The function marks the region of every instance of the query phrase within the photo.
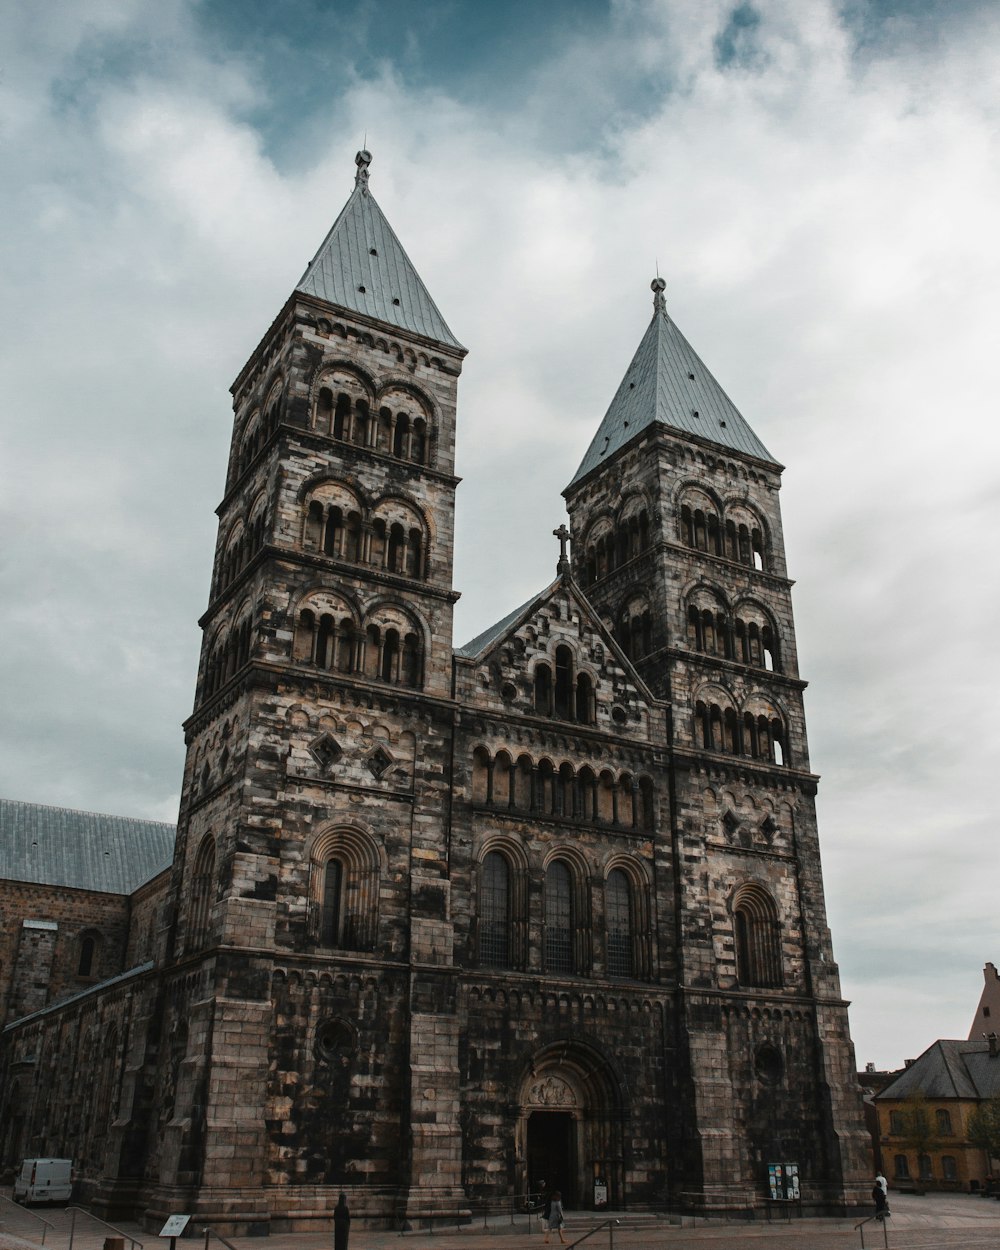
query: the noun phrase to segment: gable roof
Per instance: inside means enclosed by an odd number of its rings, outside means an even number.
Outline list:
[[[464,352],[464,348],[453,335],[369,189],[367,168],[372,156],[367,152],[359,152],[356,158],[358,169],[355,188],[295,289],[341,307],[428,338]]]
[[[127,895],[168,867],[172,862],[176,827],[170,824],[85,812],[0,798],[0,879]]]
[[[874,1097],[876,1101],[904,1099],[918,1094],[931,1099],[984,1099],[1000,1094],[1000,1055],[990,1056],[988,1041],[938,1040]]]
[[[463,658],[472,659],[486,651],[499,639],[529,616],[534,608],[550,595],[557,587],[562,578],[557,578],[554,582],[513,611],[462,646],[454,649],[454,654]]]
[[[653,282],[654,315],[601,424],[567,490],[656,422],[681,432],[697,436],[730,449],[778,465],[774,459],[667,314],[662,292],[662,279]]]

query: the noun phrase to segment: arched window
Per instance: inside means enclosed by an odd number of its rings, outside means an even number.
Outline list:
[[[897,1154],[894,1158],[894,1174],[896,1179],[901,1180],[906,1180],[910,1179],[907,1155],[901,1154]]]
[[[354,829],[339,829],[327,832],[318,838],[312,853],[312,874],[310,890],[312,911],[311,926],[314,938],[321,947],[347,950],[371,950],[375,947],[378,918],[379,858],[377,849],[366,834]]]
[[[327,387],[321,387],[316,404],[315,426],[318,431],[325,434],[331,433],[331,425],[333,417],[334,405],[332,391]]]
[[[759,885],[746,885],[739,890],[734,898],[732,907],[738,980],[741,986],[780,987],[783,983],[780,948],[780,927],[774,902],[769,893]]]
[[[610,977],[632,977],[634,970],[633,945],[633,911],[630,885],[625,873],[620,869],[613,869],[608,876],[605,889],[605,904],[607,947],[607,972]]]
[[[490,852],[484,858],[481,869],[479,911],[479,959],[481,964],[490,967],[506,968],[510,966],[511,944],[511,892],[510,869],[507,859],[498,852]]]
[[[209,933],[212,906],[215,893],[215,844],[211,836],[206,836],[201,843],[195,862],[192,884],[188,947],[191,951],[198,949],[206,944]]]
[[[544,902],[545,930],[544,947],[546,972],[558,974],[570,974],[574,971],[573,948],[573,916],[572,879],[569,867],[564,862],[557,860],[550,864],[545,876],[545,898]]]
[[[330,947],[338,947],[342,946],[343,930],[343,890],[344,866],[339,859],[330,857],[324,867],[319,939],[321,944]]]
[[[576,720],[583,724],[593,724],[596,719],[596,711],[593,682],[589,674],[581,672],[577,677],[575,702]]]
[[[569,647],[561,645],[556,648],[555,657],[554,715],[562,719],[571,719],[573,715],[573,672],[572,653]]]
[[[97,975],[97,957],[99,936],[93,932],[85,932],[81,937],[79,948],[79,954],[77,972],[77,976],[83,978],[89,978]]]
[[[541,715],[552,715],[552,682],[551,671],[547,664],[537,664],[534,675],[534,710]]]

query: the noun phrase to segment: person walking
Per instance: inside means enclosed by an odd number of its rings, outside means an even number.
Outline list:
[[[567,1244],[563,1231],[565,1221],[561,1198],[561,1191],[556,1190],[552,1194],[544,1239],[544,1243],[548,1244],[550,1232],[554,1229],[558,1231],[560,1243]]]
[[[877,1179],[872,1190],[872,1196],[875,1207],[875,1219],[883,1222],[889,1213],[887,1199],[886,1195]]]
[[[887,1180],[883,1173],[880,1170],[875,1177],[875,1183],[881,1187],[886,1197],[888,1196],[888,1185]]]

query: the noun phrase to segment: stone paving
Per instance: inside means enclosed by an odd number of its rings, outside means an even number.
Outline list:
[[[969,1195],[890,1195],[892,1216],[885,1229],[872,1221],[859,1230],[852,1219],[793,1219],[789,1221],[730,1221],[687,1218],[675,1224],[662,1217],[618,1213],[619,1224],[612,1229],[596,1227],[602,1222],[592,1213],[567,1213],[566,1241],[569,1246],[595,1228],[583,1245],[591,1250],[750,1250],[862,1250],[878,1250],[1000,1250],[1000,1202]],[[528,1230],[527,1219],[493,1218],[461,1227],[401,1233],[353,1228],[349,1250],[488,1250],[541,1250],[544,1240],[536,1218]],[[72,1214],[63,1208],[23,1210],[0,1200],[0,1250],[69,1250]],[[331,1250],[331,1233],[282,1233],[263,1238],[235,1237],[228,1239],[236,1250]],[[72,1250],[102,1250],[108,1231],[83,1213],[77,1215]],[[134,1250],[168,1250],[168,1243],[132,1224],[122,1224],[122,1231],[138,1243]],[[183,1250],[200,1250],[201,1237],[184,1239]],[[208,1250],[224,1250],[220,1242],[212,1239]],[[555,1235],[548,1244],[559,1245]]]

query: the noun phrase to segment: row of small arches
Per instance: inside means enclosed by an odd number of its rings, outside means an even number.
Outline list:
[[[375,393],[360,376],[344,367],[324,373],[313,402],[313,427],[316,431],[352,445],[376,451],[419,466],[432,463],[432,426],[428,407],[414,395],[396,386],[389,388],[376,400]]]
[[[760,570],[768,570],[770,563],[766,554],[763,533],[758,525],[732,519],[724,519],[702,506],[683,504],[680,515],[680,536],[686,546]]]
[[[515,811],[523,811],[623,829],[651,830],[654,825],[654,793],[651,778],[624,772],[616,773],[608,768],[596,770],[587,765],[577,768],[567,762],[557,765],[548,757],[536,761],[525,753],[515,757],[504,749],[493,754],[483,745],[475,747],[472,760],[472,803]]]
[[[534,711],[539,715],[586,724],[596,724],[596,693],[593,677],[586,671],[576,671],[576,663],[572,649],[563,643],[556,647],[552,660],[540,660],[534,665],[532,681]]]
[[[408,526],[399,520],[393,521],[379,515],[369,518],[357,510],[346,511],[338,505],[314,498],[307,506],[303,538],[304,548],[349,562],[363,564],[415,579],[423,579],[427,577],[425,536],[421,525],[413,519]]]
[[[247,525],[238,522],[229,533],[216,573],[216,579],[213,588],[213,598],[231,585],[258,551],[263,547],[266,528],[266,514],[264,501],[260,500],[252,511],[251,518]]]
[[[209,698],[224,686],[250,659],[252,624],[249,613],[233,627],[220,629],[207,658],[203,688],[204,697]]]
[[[690,648],[701,653],[726,659],[771,671],[780,671],[775,629],[766,621],[747,619],[740,615],[730,615],[720,609],[689,604],[687,612],[687,640]]]
[[[599,885],[598,896],[576,856],[557,852],[545,867],[541,902],[542,968],[550,975],[592,975],[596,962],[609,977],[648,979],[651,973],[651,928],[648,884],[641,870],[612,867]],[[476,955],[479,966],[518,970],[528,968],[532,902],[526,863],[509,850],[489,849],[480,861],[476,905]],[[604,923],[594,924],[595,910]]]
[[[360,675],[368,678],[419,690],[423,683],[423,645],[421,633],[402,624],[359,623],[350,615],[342,615],[307,605],[300,610],[296,622],[293,646],[293,661],[323,670]]]
[[[781,719],[772,714],[745,712],[741,715],[732,707],[722,707],[716,702],[697,701],[695,712],[695,743],[704,749],[774,763],[780,766],[787,766],[791,763],[785,727]]]
[[[605,517],[592,526],[585,541],[583,568],[585,585],[591,585],[632,560],[648,548],[650,539],[648,515],[644,508],[613,522]]]
[[[240,443],[233,474],[234,481],[242,476],[277,429],[280,420],[281,402],[281,386],[280,381],[273,386],[261,411],[252,413]]]

